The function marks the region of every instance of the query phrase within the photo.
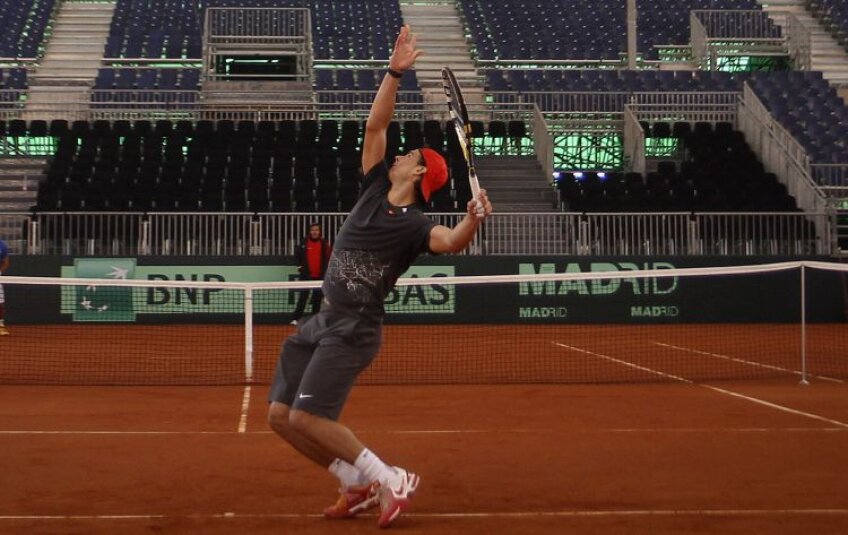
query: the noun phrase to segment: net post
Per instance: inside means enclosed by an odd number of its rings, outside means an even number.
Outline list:
[[[809,385],[807,369],[806,332],[806,279],[806,266],[802,263],[800,268],[801,300],[801,377],[800,384],[804,386]]]
[[[245,383],[252,383],[253,379],[253,288],[247,285],[244,290],[244,307],[245,347]]]

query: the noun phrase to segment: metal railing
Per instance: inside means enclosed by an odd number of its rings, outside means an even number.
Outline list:
[[[842,164],[811,164],[810,169],[813,179],[818,186],[828,197],[837,198],[844,198],[848,197],[848,163]]]
[[[215,7],[206,10],[205,35],[210,42],[253,44],[272,44],[283,45],[293,42],[301,43],[311,34],[310,13],[309,8],[263,8],[257,7],[245,8],[241,7],[237,8]]]
[[[170,119],[251,120],[313,119],[323,117],[366,118],[376,91],[304,91],[272,92],[268,91],[228,92],[225,99],[204,100],[202,92],[181,90],[96,90],[80,93],[78,100],[40,101],[26,104],[24,91],[10,90],[0,91],[0,115],[8,120],[21,117],[22,113],[71,120]],[[537,106],[549,122],[622,126],[624,106],[628,104],[641,104],[680,109],[704,110],[708,106],[723,109],[732,106],[738,98],[737,92],[614,92],[610,93],[594,92],[499,92],[491,94],[492,102],[469,104],[471,114],[482,120],[508,120],[519,117],[530,120],[533,106]],[[426,102],[418,91],[400,91],[395,111],[404,119],[447,119],[446,105]]]
[[[536,156],[541,166],[545,176],[548,180],[552,180],[554,165],[554,151],[553,140],[547,123],[544,116],[537,106],[533,105],[533,125],[532,132]]]
[[[592,255],[755,255],[776,256],[832,253],[834,241],[834,224],[829,214],[819,213],[494,213],[464,254],[477,255],[567,254]],[[0,239],[14,238],[15,253],[76,256],[132,256],[143,255],[198,256],[245,255],[270,256],[291,255],[307,233],[310,224],[319,223],[332,241],[348,214],[334,213],[45,213],[4,215],[9,226],[0,224]],[[461,213],[428,214],[439,224],[454,226],[465,216]]]
[[[733,93],[733,104],[716,104],[707,102],[701,103],[693,103],[686,105],[658,104],[634,104],[628,106],[638,121],[644,121],[652,124],[656,122],[707,122],[712,123],[727,122],[735,125],[737,120],[738,106],[738,94]]]
[[[812,70],[812,39],[810,30],[793,14],[789,14],[786,18],[786,23],[784,27],[786,31],[787,44],[790,57],[796,69],[805,71]]]
[[[203,39],[203,75],[205,80],[237,80],[241,79],[294,80],[305,83],[311,81],[313,68],[311,10],[305,7],[296,8],[252,7],[209,7],[205,13]],[[219,72],[221,61],[227,61],[239,56],[247,58],[254,58],[260,56],[280,58],[285,56],[294,60],[294,73],[238,74],[231,72]]]
[[[629,106],[625,109],[624,120],[624,133],[623,137],[624,145],[624,149],[625,167],[630,171],[644,174],[646,171],[645,132],[631,106]]]
[[[720,10],[693,10],[691,13],[703,28],[709,39],[740,39],[746,41],[759,41],[772,42],[781,40],[780,28],[772,23],[767,13],[761,10],[737,10],[724,9]]]
[[[760,10],[692,10],[690,14],[690,39],[694,59],[702,66],[715,71],[718,67],[719,56],[786,55],[786,43],[778,27],[773,24],[766,13]]]
[[[761,158],[767,170],[774,172],[796,200],[799,207],[810,212],[818,212],[826,210],[826,199],[811,175],[809,158],[805,149],[771,114],[749,85],[745,82],[739,113],[739,127],[751,147]]]
[[[10,120],[19,118],[26,104],[26,91],[15,89],[2,89],[0,92],[0,120]]]

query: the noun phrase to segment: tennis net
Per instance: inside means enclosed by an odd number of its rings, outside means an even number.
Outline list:
[[[365,384],[450,384],[591,383],[730,380],[772,378],[843,380],[848,377],[847,267],[834,263],[798,262],[739,267],[605,271],[610,265],[598,262],[595,271],[510,276],[403,278],[387,300],[382,352],[359,380]],[[283,339],[296,329],[288,323],[299,296],[320,284],[311,282],[241,283],[105,279],[2,277],[10,335],[0,337],[0,384],[204,385],[270,382]]]

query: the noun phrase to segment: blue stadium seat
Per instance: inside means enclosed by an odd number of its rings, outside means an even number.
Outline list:
[[[566,60],[597,59],[616,60],[626,49],[626,3],[618,0],[601,0],[597,2],[577,0],[459,0],[479,59]],[[658,59],[656,45],[687,45],[690,39],[689,16],[692,9],[761,9],[755,0],[654,0],[638,3],[640,32],[638,50],[649,59]],[[772,25],[772,33],[779,36],[778,29]],[[733,34],[734,28],[727,28],[728,36]]]

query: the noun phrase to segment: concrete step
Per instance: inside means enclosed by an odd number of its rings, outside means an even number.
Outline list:
[[[37,199],[37,191],[31,190],[6,190],[0,187],[0,200],[7,202],[19,202],[23,204],[30,205]]]
[[[6,202],[0,199],[0,213],[15,213],[28,212],[33,203],[31,202],[26,202],[14,201]]]
[[[65,36],[82,35],[89,35],[108,34],[110,24],[105,23],[103,24],[76,24],[58,25],[53,27],[53,35],[65,37]]]
[[[81,43],[61,43],[60,44],[52,43],[47,47],[47,54],[53,56],[58,54],[67,55],[73,55],[79,57],[90,57],[93,55],[101,56],[104,50],[104,43],[96,42],[91,42]]]
[[[61,92],[44,92],[30,93],[28,104],[32,105],[43,104],[78,103],[88,101],[88,93],[87,88],[76,86]]]

